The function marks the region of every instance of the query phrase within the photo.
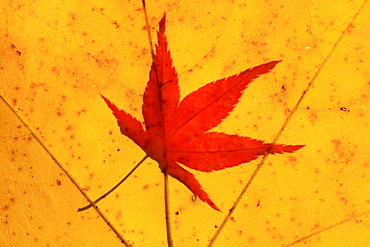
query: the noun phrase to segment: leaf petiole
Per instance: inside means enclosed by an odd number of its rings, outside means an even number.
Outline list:
[[[129,173],[116,185],[111,189],[103,195],[93,202],[92,202],[88,205],[84,207],[78,209],[77,212],[80,212],[88,209],[94,206],[95,207],[98,202],[107,196],[116,189],[128,178],[129,178],[134,171],[150,156],[146,155]]]

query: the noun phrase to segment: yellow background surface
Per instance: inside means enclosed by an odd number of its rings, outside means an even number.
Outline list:
[[[236,108],[215,131],[247,136],[271,142],[280,131],[285,121],[310,83],[307,93],[277,143],[307,145],[294,154],[270,155],[213,246],[282,246],[308,236],[304,241],[293,246],[365,246],[370,236],[370,176],[369,127],[370,102],[370,4],[365,1],[225,1],[192,0],[166,1],[147,1],[147,8],[154,41],[158,23],[163,14],[167,12],[167,35],[173,62],[178,72],[182,97],[211,81],[235,74],[255,65],[274,60],[283,60],[272,72],[256,80],[248,87]],[[82,212],[76,210],[88,203],[84,195],[94,200],[115,185],[145,155],[142,150],[120,133],[116,121],[99,95],[104,94],[121,108],[141,120],[142,95],[147,83],[151,60],[141,1],[2,1],[0,8],[0,246],[123,246],[115,231],[133,246],[167,246],[164,210],[163,175],[155,162],[147,161],[116,191],[98,204],[99,210],[92,209]],[[217,212],[199,200],[192,200],[192,193],[176,180],[170,179],[171,214],[175,246],[207,246],[261,159],[246,164],[209,174],[194,172],[204,188],[223,212]]]

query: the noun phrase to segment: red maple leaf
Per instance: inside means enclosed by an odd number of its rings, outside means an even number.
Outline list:
[[[149,80],[143,98],[142,114],[144,118],[145,129],[142,123],[128,113],[117,108],[113,103],[103,96],[103,98],[117,119],[122,134],[131,139],[146,152],[149,157],[157,161],[161,170],[180,181],[202,200],[208,203],[212,208],[219,210],[203,189],[193,174],[181,167],[178,163],[203,172],[209,172],[239,165],[255,159],[260,155],[287,152],[291,153],[299,149],[304,145],[274,145],[247,137],[208,131],[220,124],[229,114],[238,102],[243,92],[252,81],[261,75],[267,73],[275,67],[280,61],[274,61],[248,69],[238,74],[212,82],[189,94],[180,102],[180,96],[177,72],[173,66],[165,34],[165,15],[159,23],[158,41],[155,58],[152,64],[149,76]]]

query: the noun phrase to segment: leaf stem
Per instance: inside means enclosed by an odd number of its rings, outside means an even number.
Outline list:
[[[111,189],[103,195],[93,202],[86,206],[78,209],[77,211],[80,212],[88,209],[94,206],[95,207],[98,202],[107,196],[120,186],[128,177],[130,177],[133,172],[148,158],[148,155],[146,155],[129,173],[116,185]]]
[[[173,247],[172,230],[171,224],[170,205],[169,190],[168,175],[167,171],[164,171],[164,181],[165,207],[166,227],[168,247]],[[154,64],[156,60],[156,59],[153,47],[153,43],[151,34],[150,29],[148,17],[145,0],[142,0],[142,2],[145,18],[147,30],[150,49],[151,54],[153,62]],[[156,66],[155,68],[156,74],[159,82],[158,70],[157,72]]]
[[[153,62],[155,61],[155,56],[153,46],[152,37],[151,35],[149,23],[148,16],[146,8],[146,4],[145,0],[142,0],[142,3],[144,11],[145,18],[147,29],[148,36],[150,48],[150,50]]]
[[[170,204],[169,191],[168,174],[166,170],[164,173],[164,183],[165,189],[164,187],[165,197],[165,209],[166,223],[167,239],[168,247],[173,247],[172,230],[171,223]]]

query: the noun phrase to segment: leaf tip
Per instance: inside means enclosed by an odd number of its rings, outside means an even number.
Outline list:
[[[166,16],[166,11],[163,15],[163,16],[160,21],[159,23],[160,31],[160,32],[164,32],[165,30]]]
[[[282,60],[274,60],[276,61],[272,61],[265,64],[267,66],[267,70],[269,71],[273,69],[278,63],[282,62]]]
[[[100,95],[108,106],[113,112],[114,113],[118,112],[120,110],[113,104],[115,103],[113,103],[108,99],[101,94]]]
[[[107,104],[111,103],[108,99],[101,94],[100,95]]]
[[[212,208],[220,212],[222,212],[213,202],[213,205],[210,205]]]
[[[114,112],[120,110],[113,104],[115,103],[113,103],[108,99],[101,94],[100,95],[106,103],[110,109]]]
[[[274,145],[270,151],[271,154],[280,153],[288,152],[286,153],[292,153],[304,147],[306,145]]]

